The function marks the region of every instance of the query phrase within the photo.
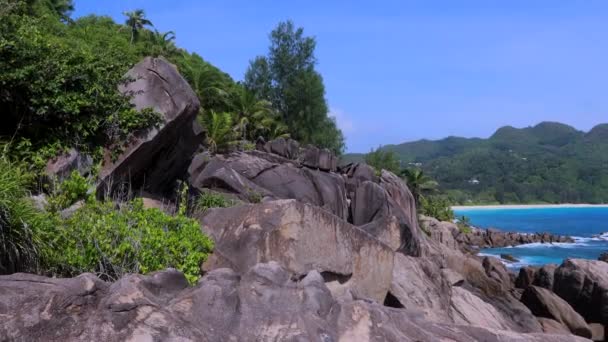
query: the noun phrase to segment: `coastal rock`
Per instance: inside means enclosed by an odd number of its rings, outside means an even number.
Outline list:
[[[89,273],[70,279],[58,279],[22,274],[0,277],[0,337],[10,341],[177,341],[373,341],[444,341],[465,342],[476,341],[499,342],[574,342],[586,340],[569,335],[523,334],[483,327],[458,325],[429,321],[417,314],[406,310],[389,308],[362,300],[339,301],[333,298],[318,272],[312,270],[301,279],[294,279],[275,262],[256,265],[241,276],[229,269],[220,269],[209,272],[193,287],[188,287],[183,275],[172,270],[160,272],[148,276],[127,275],[113,284],[105,283]]]
[[[460,232],[456,234],[456,239],[463,251],[475,251],[484,248],[497,248],[522,245],[522,244],[539,243],[570,243],[575,242],[571,237],[554,235],[547,233],[537,233],[533,234],[506,232],[491,228],[486,230],[484,229],[473,228],[470,232]]]
[[[515,287],[520,289],[524,289],[531,285],[532,285],[533,282],[538,269],[537,267],[526,266],[521,268],[515,282]]]
[[[600,261],[608,262],[608,252],[605,252],[601,254],[598,258],[599,262]]]
[[[401,251],[408,255],[417,256],[421,256],[421,249],[420,230],[417,219],[417,212],[412,194],[403,181],[395,175],[387,171],[383,170],[379,179],[379,183],[368,181],[362,182],[357,189],[351,203],[352,220],[354,224],[358,226],[365,225],[371,222],[393,216],[397,218],[401,226],[402,240]]]
[[[454,237],[459,231],[458,227],[454,223],[450,222],[446,222],[440,221],[434,218],[425,216],[420,216],[419,220],[421,226],[424,230],[430,234],[430,238],[435,241],[446,246],[446,247],[456,250],[460,247]]]
[[[559,265],[553,264],[546,264],[539,268],[534,277],[533,285],[544,288],[549,290],[553,290],[554,281],[554,277],[555,271]]]
[[[595,260],[567,259],[555,272],[553,291],[568,303],[590,323],[601,323],[606,325],[608,322],[608,263]]]
[[[512,255],[510,254],[500,254],[501,259],[511,262],[518,262],[519,260]]]
[[[536,316],[553,319],[567,327],[573,334],[587,338],[591,338],[592,334],[590,329],[583,318],[565,301],[552,292],[546,289],[534,286],[529,286],[523,293],[521,300]]]
[[[503,287],[504,291],[508,291],[512,288],[511,277],[505,265],[498,259],[494,257],[484,257],[482,263],[485,270],[486,274],[498,284]]]
[[[184,175],[194,153],[201,142],[201,129],[195,121],[200,105],[198,98],[187,82],[178,72],[175,66],[161,58],[148,57],[130,69],[126,76],[134,81],[121,85],[119,90],[124,94],[130,95],[132,104],[139,110],[150,108],[162,115],[159,127],[135,133],[124,144],[121,154],[114,160],[110,151],[106,151],[104,163],[100,172],[100,182],[96,192],[101,196],[117,192],[127,192],[132,189],[142,189],[155,194],[163,194],[174,190],[175,180]]]
[[[414,309],[423,312],[426,319],[439,322],[447,322],[451,321],[450,315],[451,293],[451,284],[444,278],[442,273],[438,266],[429,260],[422,258],[417,258],[397,253],[395,257],[393,273],[393,277],[390,290],[390,294],[398,300],[401,307],[410,310]]]
[[[259,262],[275,261],[295,276],[305,275],[313,269],[328,277],[339,279],[341,284],[357,298],[366,298],[382,303],[387,295],[392,279],[394,252],[386,245],[368,234],[320,208],[292,200],[279,200],[257,204],[210,210],[206,213],[199,216],[204,232],[215,240],[215,249],[213,254],[205,264],[205,270],[227,267],[234,269],[238,274],[243,274]]]

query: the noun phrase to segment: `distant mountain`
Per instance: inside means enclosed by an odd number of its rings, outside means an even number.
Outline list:
[[[567,125],[555,122],[543,122],[535,126],[524,128],[516,128],[509,126],[499,128],[489,139],[450,137],[436,141],[422,140],[395,145],[386,145],[381,149],[395,152],[404,167],[410,165],[419,165],[430,175],[439,181],[441,188],[459,203],[529,203],[536,202],[559,203],[608,203],[608,124],[599,125],[586,133]],[[350,154],[343,157],[343,162],[360,161],[364,160],[364,154]]]

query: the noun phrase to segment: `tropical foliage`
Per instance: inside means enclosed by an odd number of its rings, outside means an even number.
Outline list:
[[[408,187],[412,193],[414,197],[416,204],[420,204],[422,199],[428,194],[433,192],[437,190],[438,183],[428,176],[424,174],[423,170],[417,169],[405,169],[401,171],[401,176],[406,180]]]

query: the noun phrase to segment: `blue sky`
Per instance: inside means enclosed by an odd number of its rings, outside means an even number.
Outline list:
[[[237,79],[241,80],[250,59],[267,52],[268,34],[279,21],[290,19],[317,39],[318,69],[324,77],[329,105],[345,134],[348,152],[365,152],[381,144],[397,143],[424,138],[434,139],[452,135],[471,137],[487,137],[502,125],[524,127],[546,120],[564,122],[584,131],[608,119],[608,2],[589,0],[559,0],[397,1],[267,1],[206,1],[184,0],[162,1],[127,0],[94,1],[76,0],[75,17],[92,13],[109,15],[122,22],[122,11],[143,8],[159,31],[176,31],[178,45],[199,54]]]

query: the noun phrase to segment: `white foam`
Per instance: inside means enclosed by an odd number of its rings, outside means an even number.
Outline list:
[[[573,248],[585,246],[588,246],[587,241],[579,241],[575,239],[575,242],[571,243],[567,242],[543,243],[539,242],[515,246],[515,248]]]

